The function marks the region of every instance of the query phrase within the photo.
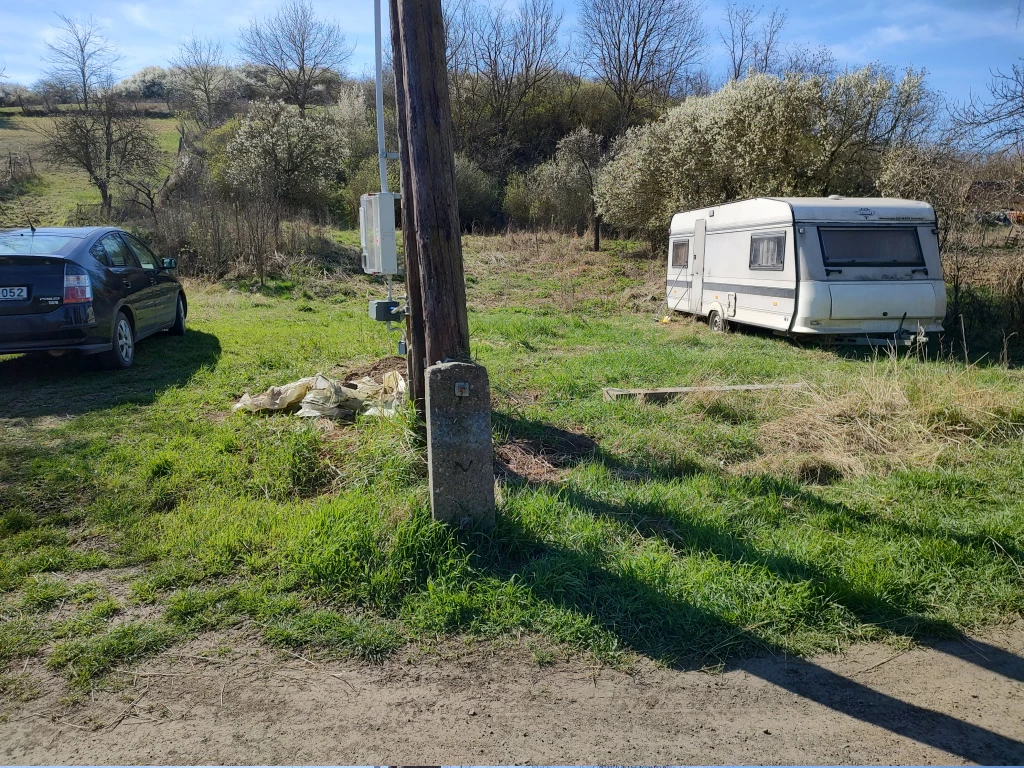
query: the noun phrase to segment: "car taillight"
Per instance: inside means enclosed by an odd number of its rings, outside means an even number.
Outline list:
[[[87,271],[81,267],[71,264],[66,264],[64,279],[64,304],[73,304],[87,303],[93,300],[91,280]]]

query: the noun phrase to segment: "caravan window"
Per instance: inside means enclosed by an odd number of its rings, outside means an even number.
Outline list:
[[[689,252],[689,240],[684,240],[672,243],[670,266],[673,268],[684,268],[688,266]]]
[[[852,228],[818,228],[825,266],[837,267],[925,266],[916,228],[870,227]]]
[[[751,238],[750,265],[750,270],[783,270],[784,262],[786,235],[782,231],[776,232],[754,234]]]

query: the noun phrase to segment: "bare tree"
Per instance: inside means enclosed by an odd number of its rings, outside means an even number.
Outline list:
[[[60,111],[41,130],[45,139],[44,150],[50,162],[84,171],[100,193],[104,215],[109,216],[112,208],[112,188],[119,183],[125,183],[136,189],[143,178],[155,176],[159,165],[159,149],[153,132],[141,115],[125,109],[109,86],[95,92],[93,103],[90,109]]]
[[[48,79],[43,79],[33,85],[32,90],[42,100],[44,108],[48,113],[56,110],[58,105],[72,102],[75,98],[75,90],[69,87],[65,82]]]
[[[252,64],[266,69],[281,82],[287,100],[297,105],[303,117],[317,89],[334,79],[337,73],[341,73],[353,52],[339,26],[318,18],[308,0],[289,0],[276,14],[261,21],[253,21],[248,28],[242,31],[239,48]]]
[[[689,69],[703,58],[706,34],[701,19],[702,9],[697,0],[579,0],[579,31],[584,63],[613,93],[619,109],[618,129],[620,134],[631,124],[643,99],[661,103],[675,92]]]
[[[787,12],[774,6],[766,16],[762,6],[742,5],[730,2],[725,5],[724,27],[719,29],[719,37],[726,49],[730,61],[729,78],[735,80],[741,79],[749,71],[762,73],[777,72],[781,67],[782,55],[781,34],[788,20]]]
[[[46,44],[47,77],[52,80],[67,83],[75,89],[78,98],[84,109],[88,110],[90,106],[90,96],[100,85],[112,77],[114,68],[120,58],[114,46],[105,39],[102,26],[91,16],[83,21],[57,13],[60,24],[55,24],[57,35],[53,41]]]
[[[968,139],[981,148],[997,148],[1012,145],[1018,149],[1024,148],[1024,57],[1012,65],[1009,73],[999,70],[994,71],[987,89],[987,98],[973,95],[967,103],[954,108],[954,120],[957,127],[957,138]]]
[[[445,7],[446,49],[456,149],[471,152],[486,170],[493,171],[503,168],[525,139],[524,118],[530,107],[559,74],[566,52],[558,40],[563,14],[555,11],[552,0],[522,0],[511,10],[503,5],[488,6],[468,0],[455,0]]]
[[[580,178],[588,200],[593,239],[592,250],[596,252],[601,250],[601,237],[602,215],[597,211],[595,198],[596,176],[608,158],[602,150],[602,141],[600,137],[582,127],[565,136],[559,143],[555,161]]]
[[[838,74],[839,68],[834,55],[828,47],[820,46],[813,48],[800,45],[787,46],[786,53],[786,59],[783,65],[784,71],[810,76],[818,76],[826,78],[833,78]]]
[[[236,215],[240,224],[239,229],[245,254],[250,258],[262,288],[265,284],[266,266],[268,258],[273,254],[277,240],[281,214],[280,203],[267,189],[253,188],[242,193],[236,201]]]
[[[447,68],[450,73],[464,73],[468,68],[471,34],[477,22],[478,9],[472,0],[445,0],[442,7],[446,40],[446,50]]]
[[[198,124],[207,128],[215,124],[221,111],[230,80],[230,74],[221,44],[210,39],[193,36],[181,44],[176,55],[170,61],[174,75],[179,98],[183,98],[189,111],[193,113]]]
[[[754,42],[752,54],[752,63],[755,71],[763,73],[776,72],[781,59],[781,34],[788,20],[787,12],[776,7],[771,10],[764,18],[760,26],[759,35]]]
[[[729,78],[737,81],[745,74],[754,45],[754,30],[759,10],[747,5],[739,5],[730,2],[725,6],[724,27],[719,29],[719,37],[726,49],[730,60]]]

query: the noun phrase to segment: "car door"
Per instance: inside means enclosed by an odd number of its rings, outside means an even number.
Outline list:
[[[161,262],[149,248],[135,237],[127,233],[120,233],[132,251],[143,270],[147,273],[151,288],[153,323],[155,328],[161,329],[172,325],[175,319],[179,284],[167,271],[162,269]]]
[[[123,297],[134,314],[136,336],[140,337],[149,332],[153,325],[152,313],[149,294],[151,287],[148,274],[136,263],[134,255],[118,234],[112,232],[101,238],[97,244],[102,247],[108,267],[115,280],[119,282]]]

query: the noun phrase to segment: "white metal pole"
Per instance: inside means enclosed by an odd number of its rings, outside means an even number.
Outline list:
[[[387,157],[385,149],[384,114],[383,108],[382,55],[382,35],[381,0],[373,0],[375,9],[376,74],[376,113],[380,182],[381,192],[388,193],[387,170]]]

